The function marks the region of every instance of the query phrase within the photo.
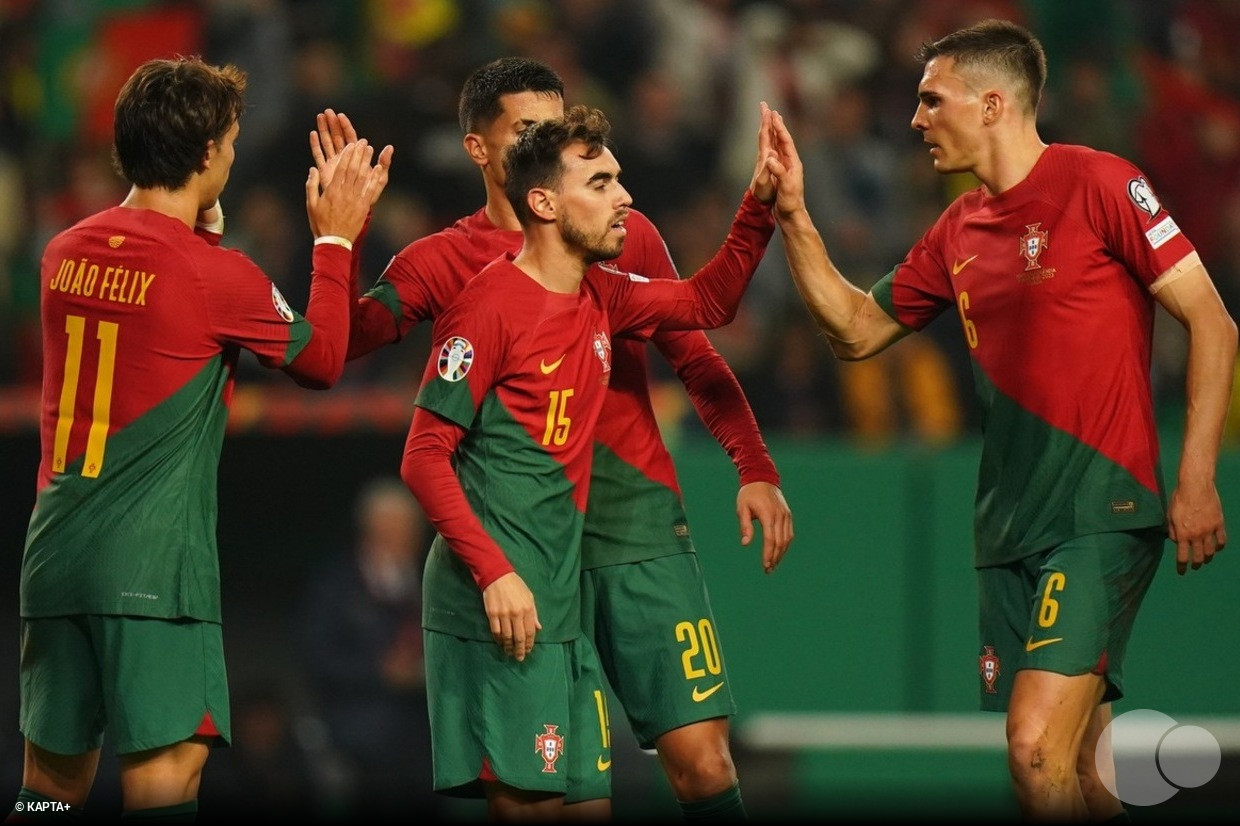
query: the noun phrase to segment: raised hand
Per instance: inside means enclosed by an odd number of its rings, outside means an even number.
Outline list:
[[[776,218],[785,217],[805,208],[804,168],[791,135],[781,115],[777,112],[772,111],[770,120],[772,153],[768,157],[767,165],[770,172],[777,181],[776,194]]]
[[[773,172],[771,163],[774,158],[772,143],[774,135],[772,124],[773,113],[764,101],[760,105],[760,124],[757,137],[758,148],[753,177],[749,189],[762,203],[770,204],[776,200],[776,188],[779,182]]]
[[[320,186],[325,188],[329,185],[339,160],[340,154],[347,145],[358,141],[357,132],[347,115],[329,108],[316,115],[317,131],[311,131],[309,137],[311,154],[319,174]],[[379,153],[378,164],[389,168],[394,150],[389,144]]]
[[[321,186],[325,187],[329,184],[339,155],[347,144],[358,142],[358,135],[347,115],[329,108],[316,115],[316,130],[309,132],[310,150],[319,173]]]
[[[334,158],[335,169],[330,184],[324,187],[318,167],[311,168],[306,183],[306,206],[311,229],[315,237],[338,236],[353,241],[361,231],[369,211],[388,183],[392,149],[389,145],[380,154],[379,161],[371,166],[375,151],[364,139],[345,146]]]

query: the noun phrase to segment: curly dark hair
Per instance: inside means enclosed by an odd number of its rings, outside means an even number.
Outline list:
[[[557,187],[564,172],[562,152],[569,144],[580,143],[585,147],[581,157],[595,158],[609,145],[610,123],[602,111],[582,105],[576,105],[569,108],[562,117],[543,120],[524,130],[505,154],[504,165],[506,179],[505,193],[519,220],[524,225],[531,218],[526,197],[529,190],[542,187],[551,188]]]

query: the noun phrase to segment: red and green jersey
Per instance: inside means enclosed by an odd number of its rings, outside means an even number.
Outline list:
[[[244,254],[219,247],[217,234],[197,235],[181,222],[158,212],[116,207],[86,219],[53,238],[43,254],[40,277],[43,348],[41,451],[36,502],[28,530],[21,575],[21,612],[25,618],[85,613],[220,620],[220,601],[216,538],[217,470],[239,349],[251,350],[265,366],[283,369],[305,383],[329,387],[344,368],[350,291],[350,252],[334,244],[315,247],[312,298],[306,318],[290,308],[271,281]]]
[[[723,249],[701,273],[688,280],[646,278],[597,267],[590,268],[578,293],[551,293],[511,263],[511,253],[489,265],[462,289],[454,304],[435,321],[432,353],[423,380],[401,470],[438,532],[424,573],[424,627],[473,639],[491,640],[480,590],[514,569],[534,594],[544,642],[568,641],[580,635],[581,538],[590,491],[594,433],[614,369],[613,336],[625,333],[647,339],[659,323],[686,328],[715,327],[729,317],[763,253],[773,226],[769,209],[748,198]]]
[[[613,369],[596,432],[594,475],[584,529],[583,563],[586,568],[694,551],[672,459],[661,438],[648,389],[647,349],[643,341],[618,337],[612,343]],[[354,308],[349,358],[359,357],[403,336],[418,322],[437,318],[475,273],[504,253],[516,253],[522,246],[522,232],[496,229],[482,209],[440,232],[413,242],[394,257],[378,282]],[[702,420],[736,464],[742,484],[758,481],[780,482],[744,393],[728,366],[701,330],[659,330],[652,339],[680,377]],[[655,227],[643,214],[631,211],[623,254],[608,267],[653,278],[674,279],[679,276]]]
[[[1081,535],[1163,525],[1165,504],[1150,379],[1155,280],[1196,254],[1136,167],[1116,156],[1082,147],[1056,144],[1047,148],[1024,182],[995,197],[978,188],[957,198],[894,271],[873,288],[875,297],[889,316],[916,330],[947,309],[957,311],[972,361],[976,389],[984,412],[984,442],[979,471],[975,520],[975,562],[979,567],[1007,563]]]

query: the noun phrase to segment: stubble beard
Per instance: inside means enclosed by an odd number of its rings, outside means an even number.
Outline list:
[[[581,251],[584,262],[589,265],[602,261],[614,260],[621,254],[623,246],[623,237],[609,244],[607,236],[611,228],[609,224],[600,237],[592,239],[582,230],[575,225],[572,220],[566,217],[561,224],[561,234],[567,244]]]

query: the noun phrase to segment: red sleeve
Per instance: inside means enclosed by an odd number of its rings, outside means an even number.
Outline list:
[[[899,323],[914,330],[922,329],[955,303],[955,294],[949,279],[950,266],[942,259],[943,236],[948,227],[956,225],[961,203],[959,198],[946,209],[910,250],[903,261],[889,274],[876,285],[873,291],[880,307]]]
[[[372,213],[368,217],[354,245],[348,350],[345,359],[350,361],[368,354],[388,344],[398,341],[400,337],[396,322],[391,312],[380,302],[361,293],[361,257],[360,253],[361,243],[369,231]]]
[[[1096,153],[1085,173],[1092,191],[1085,203],[1090,212],[1089,221],[1107,248],[1147,289],[1162,275],[1196,249],[1184,234],[1157,197],[1151,185],[1139,169],[1124,159],[1104,153]]]
[[[313,249],[313,273],[309,302],[304,316],[311,326],[312,334],[296,357],[283,369],[300,385],[315,389],[328,389],[338,381],[343,371],[349,333],[350,299],[352,295],[352,252],[336,244],[318,244]]]
[[[218,247],[222,241],[222,234],[213,231],[201,226],[195,226],[194,233],[213,247]]]
[[[733,320],[744,292],[764,254],[774,230],[775,222],[771,206],[761,202],[747,189],[725,242],[710,262],[688,279],[700,304],[708,308],[709,319],[721,319],[718,323],[701,326],[711,328],[721,326]]]
[[[763,481],[779,486],[780,478],[760,431],[754,415],[741,386],[727,363],[701,331],[679,333],[660,333],[653,341],[676,371],[686,390],[700,419],[727,453],[738,470],[741,485]]]
[[[414,413],[401,467],[401,476],[423,508],[429,520],[451,548],[469,568],[480,591],[500,577],[515,570],[503,552],[486,531],[470,506],[452,466],[451,457],[467,430],[452,422],[418,406]]]
[[[438,272],[431,261],[440,260],[434,256],[434,247],[424,238],[409,244],[392,258],[377,281],[366,293],[356,297],[352,306],[348,356],[349,361],[366,355],[386,345],[398,342],[420,321],[433,318],[435,302],[424,286]]]
[[[743,390],[731,369],[702,331],[669,331],[657,331],[652,341],[675,371],[686,390],[699,418],[730,457],[738,471],[741,485],[763,481],[779,486],[780,479]],[[644,215],[635,211],[629,227],[639,225],[643,228],[636,236],[643,243],[637,254],[633,271],[652,278],[678,279],[676,267],[658,230]]]
[[[363,295],[351,304],[351,312],[347,360],[353,360],[368,354],[385,345],[396,342],[399,338],[395,320],[391,312],[381,302]]]
[[[632,276],[626,279],[605,279],[598,282],[613,293],[609,308],[614,336],[629,332],[636,338],[650,337],[656,324],[665,329],[710,329],[722,326],[733,320],[741,299],[767,247],[775,226],[771,206],[762,203],[747,190],[724,243],[711,260],[690,278],[678,282],[660,278],[654,281]]]

